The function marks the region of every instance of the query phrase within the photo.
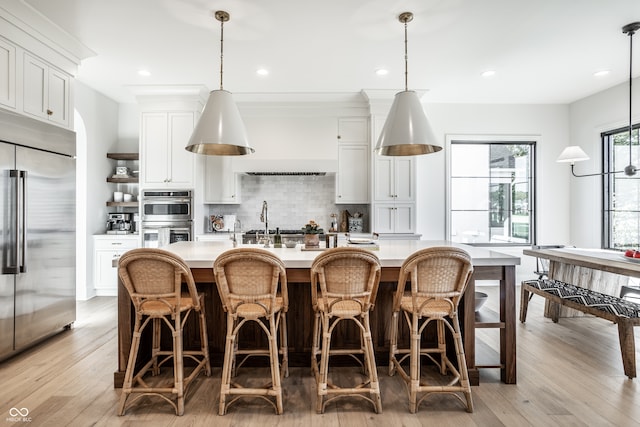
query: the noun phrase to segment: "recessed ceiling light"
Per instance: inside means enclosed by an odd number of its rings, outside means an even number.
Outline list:
[[[376,72],[377,75],[380,76],[384,76],[388,74],[390,72],[386,69],[377,69]]]
[[[256,73],[261,76],[265,76],[269,75],[269,70],[268,70],[265,68],[260,68],[258,69],[257,69]]]
[[[481,76],[486,78],[495,76],[496,72],[495,70],[487,70],[483,72],[482,71]]]
[[[149,71],[145,69],[141,69],[139,70],[138,71],[138,75],[145,77],[147,77],[151,75],[150,71]]]
[[[607,75],[611,72],[608,70],[600,70],[593,73],[594,77],[602,77]]]

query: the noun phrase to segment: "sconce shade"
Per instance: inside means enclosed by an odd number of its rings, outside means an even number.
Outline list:
[[[559,156],[556,161],[559,162],[567,162],[572,164],[576,162],[589,160],[589,156],[578,146],[568,146],[563,150]]]
[[[192,135],[186,147],[187,150],[197,154],[212,155],[243,155],[253,153],[255,150],[249,146],[245,128],[238,109],[230,92],[223,90],[210,91],[210,95]]]
[[[416,92],[405,90],[396,94],[392,105],[378,140],[375,150],[379,155],[396,156],[408,156],[434,153],[442,150],[442,146],[437,142]]]

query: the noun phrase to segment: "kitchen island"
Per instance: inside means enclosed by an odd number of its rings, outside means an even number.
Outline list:
[[[379,258],[382,267],[381,280],[375,307],[370,317],[377,365],[386,365],[388,361],[389,335],[393,297],[401,265],[408,256],[419,249],[436,246],[453,246],[462,248],[470,254],[474,268],[474,273],[466,291],[460,309],[460,319],[470,380],[475,385],[479,384],[479,368],[500,368],[502,382],[509,384],[516,384],[515,289],[515,266],[520,264],[520,258],[482,248],[443,241],[414,240],[410,241],[381,241],[379,250],[374,251]],[[309,366],[313,318],[310,287],[310,266],[320,251],[303,251],[299,245],[295,248],[273,248],[267,249],[280,257],[286,266],[290,306],[288,314],[288,333],[290,366]],[[232,247],[232,243],[227,241],[206,242],[176,242],[164,248],[182,257],[190,268],[200,291],[205,293],[207,324],[212,364],[220,367],[224,348],[226,320],[214,280],[212,266],[217,256]],[[114,374],[114,386],[121,387],[130,347],[132,326],[134,321],[130,300],[125,288],[119,282],[118,291],[118,370]],[[475,338],[475,328],[498,328],[500,332],[500,347],[499,362],[491,365],[476,365]],[[493,315],[475,313],[474,293],[476,280],[498,280],[500,285],[500,312]],[[239,339],[247,345],[261,346],[266,344],[258,329],[243,334]],[[185,328],[184,338],[185,347],[198,345],[195,318]],[[357,332],[347,327],[337,338],[341,345],[359,345]],[[408,330],[400,331],[399,345],[409,345]],[[261,247],[261,245],[240,245],[250,247]]]

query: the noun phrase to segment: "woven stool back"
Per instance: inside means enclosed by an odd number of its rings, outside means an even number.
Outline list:
[[[230,310],[233,314],[242,303],[258,303],[265,307],[265,315],[269,315],[276,306],[275,302],[276,296],[281,296],[283,301],[283,309],[287,312],[288,304],[286,270],[284,264],[281,259],[271,252],[257,248],[237,248],[229,250],[218,256],[214,262],[213,268],[220,297],[225,311]],[[280,292],[278,292],[278,284],[280,284]]]
[[[192,308],[199,309],[199,299],[193,277],[189,268],[181,258],[165,250],[152,248],[140,248],[128,251],[120,257],[118,274],[129,294],[136,309],[141,309],[152,301],[167,301],[167,298],[175,298],[173,303],[179,307],[182,296],[182,283],[186,283],[189,297],[192,299]]]
[[[448,302],[452,311],[456,310],[462,296],[473,272],[473,268],[469,254],[461,248],[444,246],[442,247],[433,247],[420,250],[409,256],[404,262],[401,268],[396,297],[397,302],[404,293],[407,279],[411,281],[411,295],[413,300],[414,310],[419,311],[428,301],[439,300]]]
[[[369,250],[350,247],[341,247],[326,250],[315,259],[311,267],[312,299],[313,306],[317,306],[318,298],[317,289],[319,285],[324,307],[328,309],[340,301],[349,300],[357,301],[361,307],[361,311],[368,311],[374,305],[377,292],[381,269],[378,257]]]

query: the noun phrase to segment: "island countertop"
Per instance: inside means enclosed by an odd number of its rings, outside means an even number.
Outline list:
[[[474,266],[504,266],[509,265],[514,266],[520,264],[520,258],[488,249],[445,241],[427,240],[383,240],[378,242],[379,249],[372,251],[378,256],[382,267],[400,267],[406,258],[415,251],[425,248],[437,246],[450,246],[462,248],[470,254]],[[213,262],[221,253],[233,247],[232,241],[201,241],[177,242],[162,248],[182,257],[191,269],[212,268]],[[267,250],[277,255],[284,263],[287,268],[310,268],[313,261],[322,251],[303,251],[300,244],[295,248],[268,248]],[[238,247],[264,248],[260,243],[250,245],[239,245]]]

